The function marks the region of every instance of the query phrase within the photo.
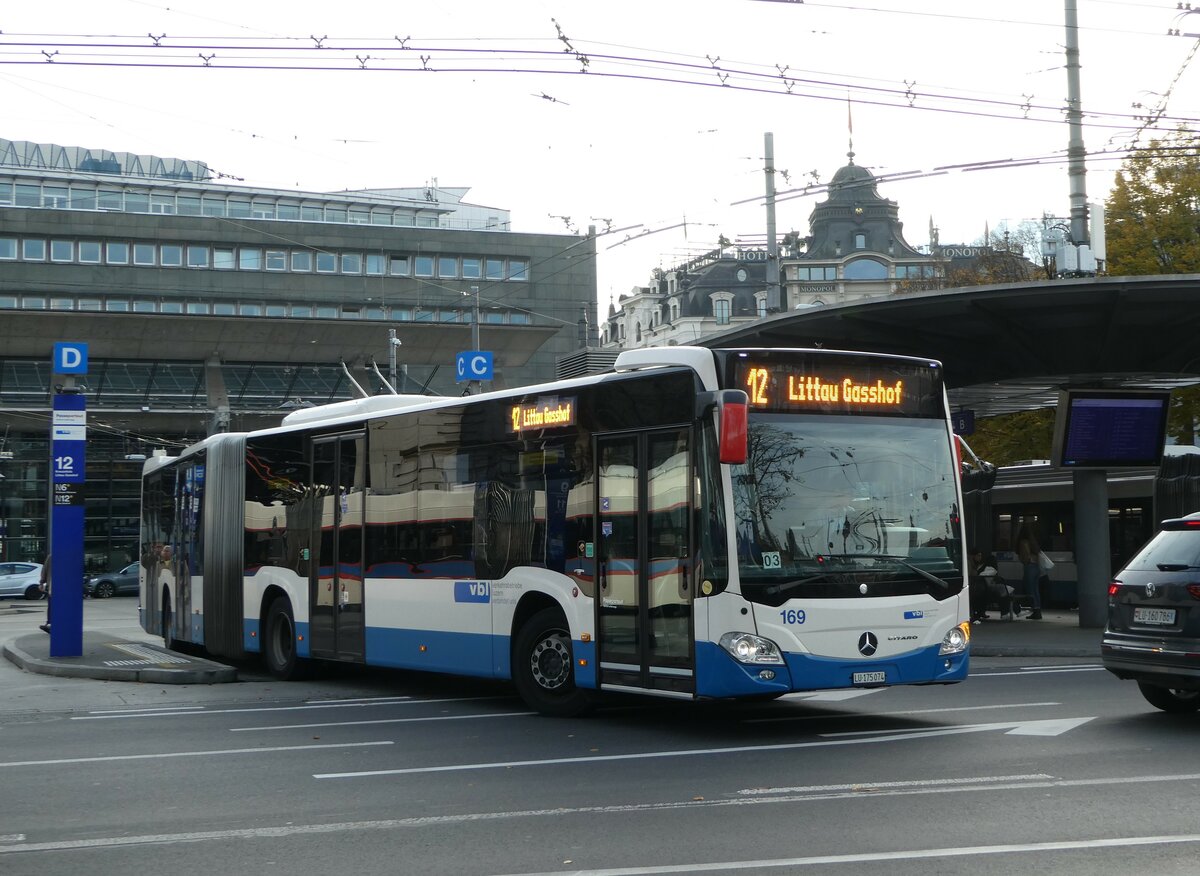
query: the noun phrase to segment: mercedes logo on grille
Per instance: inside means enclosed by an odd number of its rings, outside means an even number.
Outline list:
[[[876,652],[878,645],[878,639],[876,635],[868,631],[863,633],[858,641],[858,650],[865,656],[871,656]]]

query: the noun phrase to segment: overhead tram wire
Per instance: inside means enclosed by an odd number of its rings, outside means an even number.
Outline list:
[[[226,57],[211,65],[198,63],[196,56],[178,56],[178,62],[163,63],[164,49],[175,51],[245,52],[245,48],[218,44],[183,43],[155,48],[141,41],[109,44],[58,42],[25,43],[0,41],[0,48],[22,46],[38,47],[38,54],[24,53],[28,59],[4,59],[0,53],[0,66],[38,66],[49,63],[65,66],[124,68],[246,70],[289,72],[365,72],[406,73],[421,72],[550,75],[576,75],[730,89],[743,92],[842,101],[848,89],[861,104],[1017,120],[1060,123],[1063,107],[941,93],[790,76],[739,68],[726,62],[717,67],[700,63],[588,53],[589,61],[639,64],[676,73],[694,73],[694,78],[610,72],[589,65],[586,73],[574,67],[575,57],[567,53],[536,50],[414,47],[397,50],[394,45],[314,46],[254,46],[255,51],[296,53],[299,58],[321,57],[321,64],[232,63]],[[454,58],[492,56],[507,64],[512,58],[554,61],[551,67],[446,66],[446,54]],[[136,50],[136,54],[115,54],[103,56],[127,60],[80,61],[61,53],[74,48],[120,48]],[[920,104],[921,100],[1009,109],[1014,113],[978,111]],[[1135,119],[1130,113],[1090,113],[1089,118]],[[797,84],[810,88],[829,88],[837,91],[828,95],[794,89]],[[366,63],[349,53],[383,51],[384,56],[369,56]],[[1187,117],[1163,116],[1161,122],[1198,121]],[[260,59],[251,55],[246,61],[268,61],[269,55]],[[716,78],[714,70],[726,74],[725,80]],[[403,66],[384,62],[405,59]],[[1035,110],[1052,117],[1030,116]],[[338,59],[338,67],[324,61]],[[884,99],[867,99],[862,95],[873,95]],[[441,58],[423,52],[440,53]]]

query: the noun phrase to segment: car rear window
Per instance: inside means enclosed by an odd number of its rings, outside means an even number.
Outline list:
[[[1160,564],[1177,565],[1200,566],[1200,529],[1184,529],[1180,530],[1161,531],[1154,537],[1126,564],[1126,568],[1140,570],[1155,570]]]

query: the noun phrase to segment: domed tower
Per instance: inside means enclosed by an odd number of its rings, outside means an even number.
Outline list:
[[[892,259],[922,256],[904,240],[897,202],[880,196],[876,187],[876,179],[869,170],[854,163],[854,152],[850,150],[848,164],[837,171],[828,187],[829,198],[815,206],[810,217],[810,234],[805,258],[811,259],[832,259],[845,258],[858,251],[885,255]]]

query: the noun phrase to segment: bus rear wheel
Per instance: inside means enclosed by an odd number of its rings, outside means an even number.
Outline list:
[[[294,617],[290,602],[286,597],[277,597],[271,604],[266,614],[265,633],[263,641],[263,653],[267,668],[271,675],[282,680],[295,680],[307,676],[308,661],[298,657],[296,646],[297,639]]]
[[[536,613],[519,630],[515,640],[513,652],[513,681],[521,698],[534,710],[544,715],[559,717],[571,717],[585,712],[592,704],[591,693],[576,687],[574,680],[574,665],[568,625],[560,610],[548,607]]]

